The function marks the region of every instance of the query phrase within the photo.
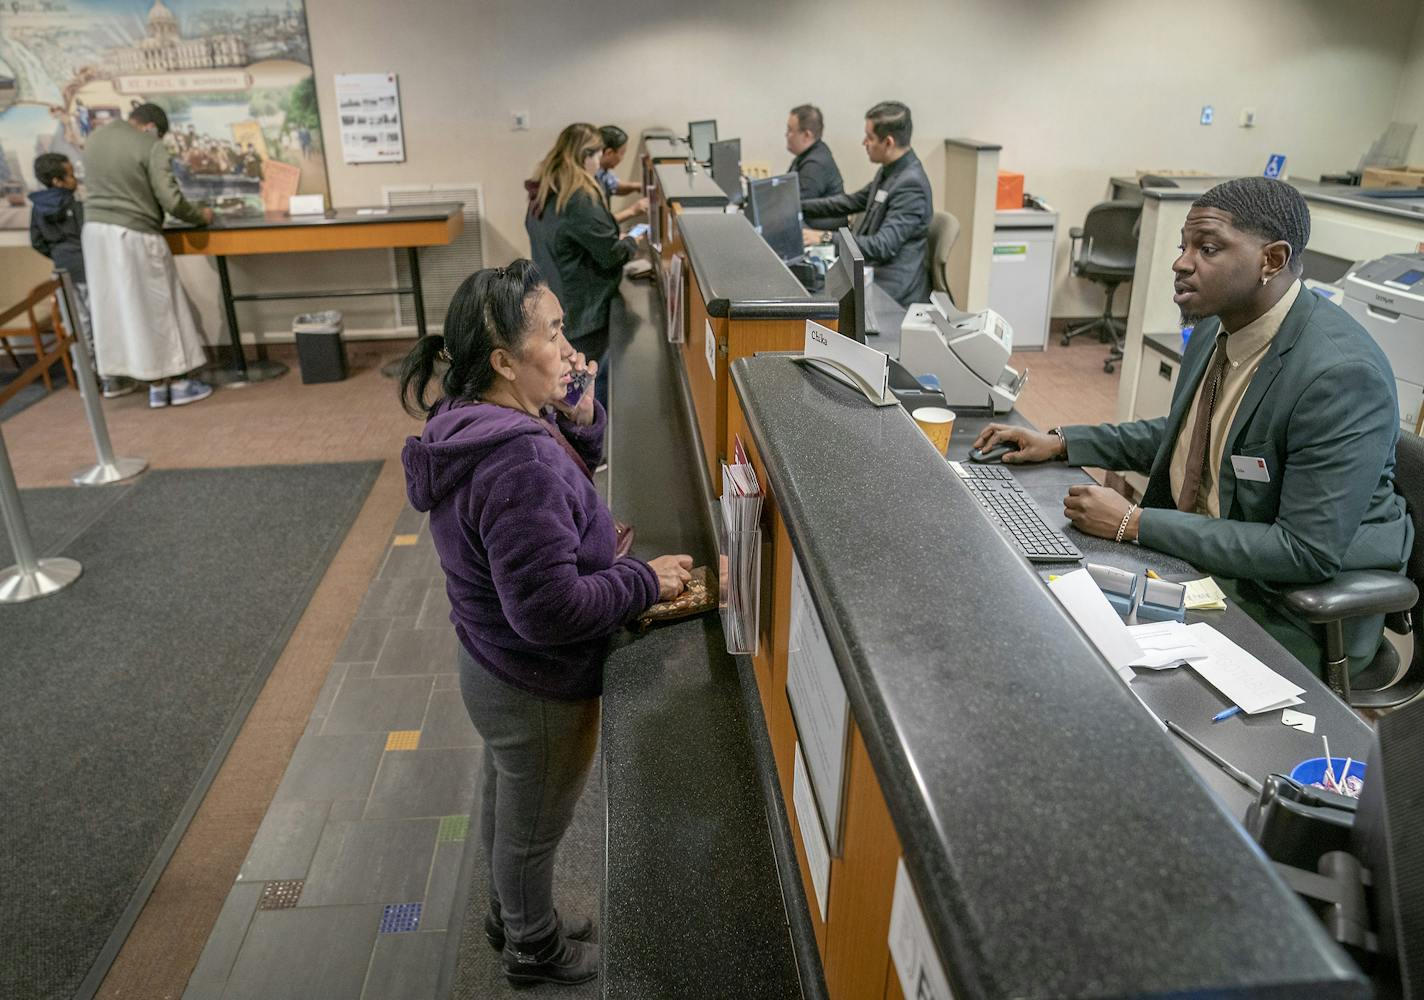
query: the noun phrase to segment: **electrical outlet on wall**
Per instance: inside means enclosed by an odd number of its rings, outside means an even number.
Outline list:
[[[518,131],[528,130],[530,127],[530,115],[528,111],[510,111],[512,129]]]
[[[1212,105],[1204,105],[1201,110],[1200,121],[1201,125],[1211,125],[1214,117],[1214,111]]]
[[[1254,108],[1247,107],[1241,110],[1239,124],[1241,128],[1250,128],[1256,126],[1256,112]]]

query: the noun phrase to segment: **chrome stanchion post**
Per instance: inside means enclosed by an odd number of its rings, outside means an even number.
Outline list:
[[[72,583],[81,575],[82,567],[77,561],[65,558],[36,559],[30,535],[2,433],[0,433],[0,510],[10,543],[17,559],[16,565],[0,570],[0,605],[19,603],[57,592]]]
[[[96,450],[98,464],[74,474],[71,478],[76,485],[102,485],[129,479],[144,471],[148,465],[147,460],[139,458],[118,458],[114,456],[101,405],[101,396],[94,372],[94,361],[90,353],[83,311],[76,307],[76,291],[70,272],[59,269],[56,274],[62,284],[60,306],[65,326],[72,334],[71,356]]]

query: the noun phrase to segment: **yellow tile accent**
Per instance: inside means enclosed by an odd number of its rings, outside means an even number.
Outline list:
[[[393,546],[413,546],[418,543],[418,534],[403,534],[394,536],[393,542]]]
[[[421,733],[418,729],[411,731],[389,731],[385,751],[405,751],[418,749]]]

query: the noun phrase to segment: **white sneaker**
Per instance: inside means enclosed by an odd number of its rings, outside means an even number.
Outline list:
[[[169,388],[167,384],[161,385],[150,385],[149,390],[149,404],[150,408],[163,408],[168,406],[170,401]]]
[[[169,384],[169,400],[172,406],[182,406],[205,399],[213,393],[213,387],[199,380],[190,378],[174,380]]]

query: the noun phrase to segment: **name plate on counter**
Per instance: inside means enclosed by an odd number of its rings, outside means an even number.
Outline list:
[[[786,691],[825,835],[832,857],[841,855],[841,832],[849,726],[848,700],[831,650],[798,560],[792,559],[790,626]]]
[[[709,319],[705,321],[705,339],[704,348],[705,356],[713,381],[716,382],[717,372],[716,362],[717,346],[715,334]]]
[[[953,1000],[949,985],[902,857],[898,862],[888,940],[892,959],[904,996],[909,1000]]]

